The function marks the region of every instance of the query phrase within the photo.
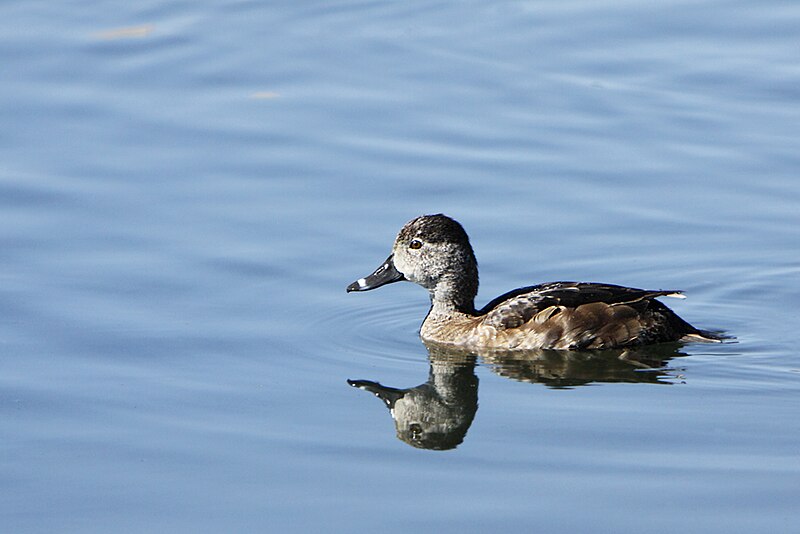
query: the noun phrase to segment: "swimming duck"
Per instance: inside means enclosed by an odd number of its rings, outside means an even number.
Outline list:
[[[646,290],[609,284],[576,282],[554,282],[515,289],[496,298],[478,311],[473,304],[478,290],[478,266],[467,233],[458,222],[442,214],[421,216],[410,221],[399,231],[388,259],[371,274],[350,284],[346,291],[367,291],[404,279],[418,284],[430,291],[431,307],[420,329],[423,341],[472,349],[524,350],[529,349],[582,350],[616,348],[672,341],[721,341],[720,336],[692,326],[655,298],[660,297],[683,297],[681,291]]]

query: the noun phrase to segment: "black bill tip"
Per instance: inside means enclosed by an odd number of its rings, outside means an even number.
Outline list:
[[[362,291],[366,290],[366,278],[362,278],[347,286],[346,290],[349,294],[349,292],[358,291]]]

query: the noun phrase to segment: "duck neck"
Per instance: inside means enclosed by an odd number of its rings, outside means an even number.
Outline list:
[[[472,283],[468,280],[463,280],[452,278],[444,278],[438,282],[435,288],[430,291],[432,308],[429,314],[435,317],[447,317],[458,313],[471,315],[475,313],[474,301],[477,291],[477,282]]]

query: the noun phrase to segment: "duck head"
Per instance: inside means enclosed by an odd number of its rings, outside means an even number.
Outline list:
[[[396,238],[391,253],[385,262],[371,274],[354,282],[347,287],[347,291],[366,291],[394,282],[404,280],[416,283],[429,290],[433,304],[469,312],[474,311],[474,301],[478,287],[478,271],[475,256],[466,233],[458,222],[442,214],[421,216],[410,221],[401,229]]]

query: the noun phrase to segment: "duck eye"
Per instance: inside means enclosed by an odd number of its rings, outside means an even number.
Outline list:
[[[409,244],[409,248],[414,249],[419,249],[421,248],[423,244],[421,240],[417,239],[412,239]]]

